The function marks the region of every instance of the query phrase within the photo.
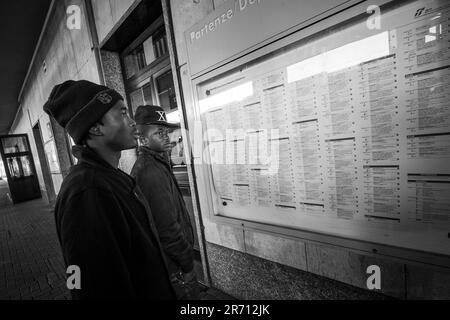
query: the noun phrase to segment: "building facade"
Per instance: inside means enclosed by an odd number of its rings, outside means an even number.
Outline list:
[[[377,1],[373,3],[355,1],[181,0],[65,0],[52,3],[19,98],[20,105],[10,134],[28,134],[41,190],[50,203],[54,201],[63,178],[74,163],[70,150],[72,141],[61,127],[44,113],[42,108],[53,86],[69,79],[85,79],[114,88],[124,96],[131,116],[141,104],[159,104],[165,109],[170,121],[180,122],[182,128],[172,133],[174,169],[196,230],[196,248],[201,258],[200,281],[241,299],[420,299],[450,299],[449,221],[436,208],[437,215],[408,222],[408,191],[416,174],[448,176],[448,169],[414,171],[412,157],[389,158],[387,118],[395,129],[397,111],[375,111],[386,105],[405,105],[403,86],[423,83],[413,78],[444,66],[450,55],[435,39],[449,39],[449,30],[440,28],[439,19],[448,18],[449,8],[444,1]],[[238,130],[252,127],[258,132],[276,128],[278,136],[264,141],[277,141],[278,166],[275,174],[262,175],[268,163],[249,163],[247,145],[238,145],[252,135]],[[424,54],[433,61],[423,70],[425,61],[413,66],[404,65],[403,55],[412,43],[417,44],[415,55]],[[129,173],[136,157],[136,149],[122,153],[120,168]],[[413,134],[392,131],[400,139],[398,154],[407,154],[400,145],[412,145]],[[243,155],[243,162],[220,162],[230,155]],[[355,149],[355,161],[338,157]],[[367,127],[357,127],[365,118],[370,125],[370,132],[364,137]],[[424,168],[439,163],[424,159]],[[212,159],[225,150],[230,150],[217,161]],[[390,186],[392,179],[398,179],[399,188]],[[421,28],[429,30],[429,34],[413,33]],[[398,190],[398,200],[389,195]],[[443,122],[440,133],[450,124]],[[412,22],[416,29],[405,29]],[[418,37],[407,42],[405,36]],[[448,208],[448,202],[443,201],[441,207]],[[397,68],[408,72],[396,74]],[[348,85],[352,81],[360,81],[354,86]],[[222,142],[226,149],[216,148]],[[351,59],[344,58],[352,51]]]

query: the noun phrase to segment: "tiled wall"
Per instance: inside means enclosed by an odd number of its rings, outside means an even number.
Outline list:
[[[303,271],[368,291],[367,281],[371,274],[367,272],[368,267],[372,265],[380,266],[381,288],[372,291],[391,297],[401,299],[450,299],[450,270],[433,268],[427,265],[412,264],[408,262],[362,251],[344,248],[332,245],[303,240],[226,225],[207,222],[205,226],[205,234],[207,242],[216,245],[210,251],[209,262],[210,266],[218,263],[215,259],[216,254],[212,250],[221,251],[224,247],[243,253],[262,258],[264,260],[253,260],[266,264],[270,261],[294,268],[299,271]],[[227,268],[242,268],[241,272],[246,273],[246,269],[238,264]],[[260,281],[266,281],[267,274],[259,274]],[[211,268],[211,270],[220,269],[219,265]],[[303,274],[296,271],[293,274]],[[225,268],[221,273],[227,272]]]
[[[207,248],[209,263],[213,286],[239,299],[266,300],[297,300],[330,299],[392,299],[376,292],[371,292],[318,275],[264,259],[255,256],[214,244],[208,243]]]

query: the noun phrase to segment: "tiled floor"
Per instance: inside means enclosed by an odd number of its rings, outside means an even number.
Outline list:
[[[53,215],[53,209],[42,200],[37,200],[15,205],[11,204],[6,194],[8,190],[6,183],[0,180],[0,300],[46,300],[53,299],[57,300],[70,299],[70,294],[66,286],[64,264],[57,238]],[[205,287],[200,296],[200,300],[223,300],[232,298],[214,289]]]
[[[52,208],[41,200],[37,200],[13,206],[4,199],[3,205],[0,209],[0,299],[66,299],[70,296],[66,286],[64,266],[55,230]],[[0,198],[4,198],[5,186],[0,184]]]

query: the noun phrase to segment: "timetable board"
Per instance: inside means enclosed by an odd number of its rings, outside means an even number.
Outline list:
[[[311,231],[428,252],[450,255],[450,6],[447,1],[413,1],[382,13],[378,28],[371,27],[366,19],[298,43],[275,55],[243,66],[232,72],[197,85],[198,106],[204,133],[205,160],[216,215]]]

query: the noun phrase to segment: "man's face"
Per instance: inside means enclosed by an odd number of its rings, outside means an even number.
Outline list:
[[[152,150],[156,152],[167,152],[171,150],[172,146],[169,136],[169,130],[167,127],[160,125],[141,125],[139,126],[142,137],[143,144],[150,148]]]
[[[122,100],[120,100],[103,116],[102,121],[103,125],[101,128],[103,135],[102,137],[105,144],[115,151],[119,151],[129,149],[136,147],[138,135],[134,120],[132,120],[129,116],[127,108]]]

